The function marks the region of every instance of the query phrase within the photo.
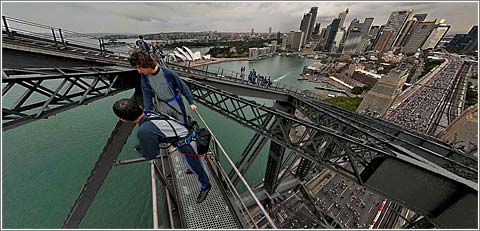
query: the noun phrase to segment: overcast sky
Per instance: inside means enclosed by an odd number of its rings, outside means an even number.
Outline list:
[[[321,28],[326,27],[339,13],[349,7],[350,11],[344,24],[348,25],[352,19],[357,18],[362,21],[366,17],[374,17],[374,25],[384,24],[393,10],[413,9],[414,13],[428,13],[427,19],[444,18],[452,25],[450,33],[466,32],[474,25],[478,25],[478,2],[335,2],[193,2],[160,2],[126,3],[117,2],[103,3],[86,2],[68,3],[40,3],[2,2],[2,15],[28,20],[80,32],[150,33],[180,31],[198,31],[215,30],[225,32],[249,32],[253,27],[256,32],[267,32],[269,27],[274,31],[287,32],[291,30],[298,30],[304,12],[308,12],[312,6],[319,6],[317,22],[322,22]]]

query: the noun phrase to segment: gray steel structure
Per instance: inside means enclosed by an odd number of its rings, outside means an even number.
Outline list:
[[[212,76],[216,76],[218,84],[227,85],[237,82],[232,75],[228,78],[221,74],[198,70],[194,71],[188,68],[178,66],[174,68],[190,87],[197,101],[215,111],[255,131],[259,135],[276,143],[272,152],[281,151],[270,157],[268,171],[279,169],[279,165],[288,164],[282,157],[287,149],[303,158],[297,172],[300,178],[307,173],[313,164],[330,169],[392,199],[426,217],[423,221],[428,221],[441,228],[477,228],[477,211],[478,197],[476,159],[463,154],[435,139],[403,130],[385,121],[380,121],[351,112],[314,100],[301,92],[282,89],[270,89],[271,94],[284,95],[286,100],[279,100],[277,108],[269,108],[239,97],[247,88],[232,88],[230,93],[197,81],[211,81]],[[61,72],[55,74],[43,72],[41,68],[30,68],[35,75],[21,78],[23,73],[17,70],[1,77],[5,81],[15,81],[19,84],[45,78],[54,79],[67,83],[72,78],[90,78],[85,73],[73,73],[66,75]],[[59,103],[58,94],[62,88],[57,87],[58,91],[48,91],[50,99],[39,105],[30,106],[31,110],[47,107],[53,102]],[[266,183],[272,192],[281,179],[277,174],[268,177]],[[303,131],[299,140],[292,140],[289,135],[289,130],[303,127]],[[110,81],[109,87],[126,90],[136,87],[127,81],[115,87]],[[310,121],[298,118],[291,113],[293,109],[299,110],[309,117]],[[266,88],[258,86],[255,88],[251,87],[246,91],[269,92]],[[121,143],[125,138],[123,133],[121,138],[112,140]],[[110,141],[106,146],[105,153],[112,148]],[[134,70],[124,70],[125,75],[133,74]],[[108,73],[97,73],[97,82],[101,81],[99,76]],[[348,162],[348,165],[338,165],[339,161]],[[128,134],[132,128],[121,128]],[[97,189],[103,180],[99,179],[97,185]],[[90,192],[90,197],[94,196],[96,192]],[[118,60],[119,65],[126,61]],[[112,156],[119,153],[114,150]],[[108,173],[108,164],[104,172]],[[39,90],[46,90],[36,85]],[[62,112],[57,110],[50,113]],[[128,79],[139,79],[124,77]]]
[[[111,67],[101,67],[56,68],[20,68],[12,69],[3,67],[2,80],[5,85],[2,90],[3,105],[2,110],[3,130],[11,129],[37,119],[47,118],[60,112],[84,105],[99,99],[111,96],[125,90],[126,83],[130,81],[130,86],[134,86],[131,80],[125,77],[131,74],[133,70],[117,66]]]

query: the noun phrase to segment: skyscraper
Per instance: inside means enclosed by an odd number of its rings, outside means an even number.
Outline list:
[[[447,48],[450,49],[455,49],[461,42],[466,35],[467,34],[456,34],[448,44],[447,43]]]
[[[392,12],[386,24],[385,23],[384,31],[391,31],[392,35],[388,41],[387,42],[384,51],[390,50],[397,38],[401,29],[406,21],[408,19],[412,12],[412,10],[404,10],[400,11],[396,11]]]
[[[413,15],[412,19],[406,21],[403,26],[393,46],[394,47],[403,47],[408,39],[413,29],[417,23],[425,20],[428,14],[424,13],[422,14],[417,14]]]
[[[373,26],[370,31],[369,33],[370,35],[369,47],[368,50],[374,50],[377,43],[379,39],[379,38],[383,31],[384,25],[380,25],[382,26]]]
[[[408,39],[408,40],[402,50],[403,53],[410,54],[414,53],[418,50],[417,49],[421,47],[431,33],[434,28],[436,20],[424,20],[426,21],[418,22],[416,25]]]
[[[382,53],[386,50],[387,44],[389,40],[393,37],[393,33],[395,33],[391,30],[385,30],[385,28],[384,28],[378,37],[377,41],[376,41],[374,50],[377,52]]]
[[[418,21],[422,21],[426,20],[427,14],[425,13],[421,13],[423,14],[414,14],[413,17],[415,19]]]
[[[301,51],[302,43],[303,40],[304,42],[304,37],[305,35],[303,31],[300,30],[298,31],[293,32],[291,48],[291,50],[297,51]]]
[[[300,26],[300,30],[305,33],[303,34],[305,35],[303,40],[301,44],[301,46],[305,46],[303,45],[306,44],[307,40],[307,36],[305,36],[309,34],[309,32],[310,24],[312,16],[312,14],[310,13],[305,13],[303,17]]]
[[[315,28],[314,26],[314,30],[312,34],[313,35],[318,35],[320,31],[320,27],[321,23],[316,23]]]
[[[371,26],[371,27],[368,34],[370,38],[370,39],[375,40],[377,37],[380,31],[380,26],[376,25],[377,26]]]
[[[345,30],[341,29],[339,30],[338,30],[335,36],[332,49],[330,52],[335,53],[337,53],[341,51],[341,48],[343,40],[345,34]]]
[[[394,47],[403,47],[408,37],[411,33],[417,21],[416,19],[413,19],[406,21],[400,33],[393,46]]]
[[[435,26],[433,30],[430,35],[425,42],[422,47],[422,49],[434,49],[446,34],[450,28],[451,26],[447,24],[443,24],[444,20],[439,20],[441,21],[437,24]]]
[[[349,9],[348,8],[343,12],[339,13],[339,14],[338,18],[340,19],[339,26],[339,28],[342,28],[347,15],[349,13]]]
[[[339,18],[335,18],[329,26],[330,27],[328,33],[328,35],[324,49],[324,51],[328,52],[332,52],[333,47],[335,38],[339,28],[340,19]]]
[[[474,51],[478,49],[478,26],[476,25],[477,26],[473,26],[469,32],[467,34],[462,40],[462,44],[465,44],[462,50],[462,52],[469,53]]]
[[[273,34],[272,33],[272,27],[269,27],[269,35]]]
[[[316,20],[318,9],[318,7],[312,7],[310,11],[311,17],[309,24],[309,28],[308,33],[306,39],[307,42],[311,40],[311,36],[312,36]]]
[[[352,21],[348,29],[346,38],[344,44],[342,53],[355,54],[362,53],[366,47],[368,43],[368,32],[372,23],[373,23],[373,18],[366,18],[362,24],[356,18]]]

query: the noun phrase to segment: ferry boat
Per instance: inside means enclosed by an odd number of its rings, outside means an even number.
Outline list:
[[[309,80],[307,79],[309,78],[306,76],[310,74],[307,74],[306,75],[302,73],[301,75],[300,73],[298,78],[297,76],[297,80]]]

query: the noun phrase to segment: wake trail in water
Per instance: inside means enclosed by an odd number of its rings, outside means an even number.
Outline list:
[[[281,80],[287,76],[288,72],[278,78],[272,81],[273,82],[277,82]]]

